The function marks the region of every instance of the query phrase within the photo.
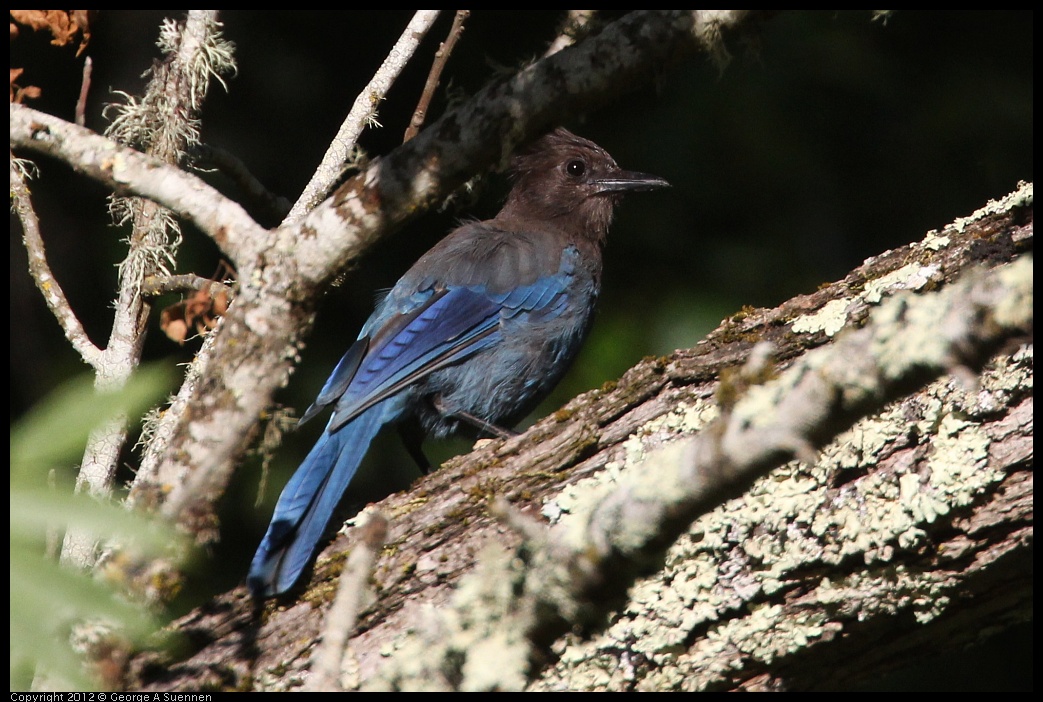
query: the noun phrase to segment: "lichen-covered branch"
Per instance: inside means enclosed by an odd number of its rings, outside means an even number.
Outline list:
[[[146,165],[178,163],[186,144],[194,138],[198,114],[211,79],[231,66],[230,49],[221,39],[214,11],[191,11],[184,23],[167,22],[162,29],[160,46],[167,58],[157,63],[143,99],[123,105],[109,130],[114,139],[140,146],[153,160]],[[143,278],[168,271],[180,239],[180,229],[167,210],[150,200],[114,198],[109,206],[120,223],[131,222],[126,259],[121,263],[113,323],[104,351],[91,355],[97,389],[110,393],[123,387],[139,363],[150,309],[149,301],[140,293]],[[103,170],[118,179],[120,156],[129,155],[144,163],[146,159],[84,129],[12,104],[12,145],[26,146],[27,137],[35,148],[46,142],[49,148],[70,148],[69,160],[80,168]],[[112,490],[119,455],[126,440],[126,417],[115,417],[94,431],[87,444],[77,478],[77,488],[102,497]],[[71,530],[66,536],[61,559],[86,567],[94,563],[94,540]],[[35,254],[43,256],[42,245]],[[145,178],[147,167],[138,174]]]
[[[160,46],[167,58],[156,64],[142,99],[120,107],[108,130],[109,136],[121,144],[132,144],[150,157],[172,166],[178,164],[187,146],[196,140],[198,116],[211,79],[232,68],[229,47],[221,38],[215,11],[189,11],[183,24],[168,20],[161,29]],[[164,207],[148,199],[115,197],[110,202],[110,209],[119,223],[129,222],[131,226],[126,257],[121,263],[114,321],[105,352],[106,362],[98,374],[97,385],[106,391],[122,387],[140,361],[151,304],[141,293],[142,280],[150,276],[169,273],[181,237],[179,224]],[[126,437],[125,419],[117,419],[106,428],[95,431],[86,449],[78,484],[88,484],[92,493],[103,494],[112,489],[118,456]],[[65,553],[76,550],[67,535]],[[85,562],[83,556],[77,556],[78,562]]]

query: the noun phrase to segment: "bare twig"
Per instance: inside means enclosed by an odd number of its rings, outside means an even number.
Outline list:
[[[86,104],[90,86],[92,70],[92,60],[90,56],[86,56],[82,73],[81,87],[78,99],[75,108],[75,123],[80,126],[84,126],[85,122]]]
[[[13,205],[22,226],[24,244],[28,254],[30,274],[43,296],[45,303],[54,315],[70,343],[83,360],[92,367],[97,368],[103,352],[91,342],[48,264],[43,240],[40,231],[38,219],[32,205],[29,192],[24,181],[24,177],[13,154],[11,153],[10,186]]]
[[[434,92],[439,84],[441,75],[450,55],[464,28],[464,23],[471,13],[467,10],[457,10],[452,26],[445,42],[441,44],[435,54],[435,58],[428,76],[423,92],[404,135],[403,142],[408,141],[418,133],[426,118],[428,109],[433,98]]]
[[[147,297],[155,297],[169,293],[182,292],[204,291],[211,295],[223,294],[228,296],[230,301],[234,294],[234,288],[224,283],[192,274],[185,274],[181,275],[161,276],[150,276],[142,280],[141,294]]]
[[[359,94],[312,178],[284,221],[284,225],[298,222],[320,202],[325,199],[341,178],[346,166],[356,160],[356,145],[362,130],[368,125],[376,123],[377,106],[414,53],[417,47],[438,16],[439,11],[421,10],[416,13],[391,51],[369,83]]]

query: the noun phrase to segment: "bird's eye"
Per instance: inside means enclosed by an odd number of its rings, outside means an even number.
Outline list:
[[[586,171],[586,164],[581,160],[576,159],[571,161],[566,164],[566,171],[569,176],[576,178],[582,177]]]

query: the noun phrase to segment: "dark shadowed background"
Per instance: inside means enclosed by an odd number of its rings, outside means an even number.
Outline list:
[[[754,41],[729,39],[732,61],[722,69],[700,54],[667,68],[644,90],[565,126],[605,147],[623,167],[662,175],[675,186],[670,191],[632,196],[621,207],[607,247],[603,295],[592,336],[567,379],[536,416],[549,412],[576,394],[617,377],[642,357],[690,346],[743,305],[770,307],[842,276],[867,257],[914,240],[1033,179],[1032,12],[899,12],[883,24],[864,12],[780,13],[766,21]],[[353,101],[407,24],[413,11],[299,13],[222,12],[226,36],[235,43],[239,73],[209,94],[203,113],[203,139],[237,154],[268,188],[295,200]],[[381,244],[327,297],[298,369],[278,400],[302,413],[371,310],[374,290],[388,287],[460,218],[494,215],[505,189],[505,178],[493,173],[470,195],[420,218]],[[31,186],[53,270],[96,344],[107,340],[124,231],[113,228],[104,208],[105,190],[53,162],[38,158],[41,173]],[[11,218],[11,410],[13,419],[71,375],[85,372],[30,281],[18,223]],[[473,11],[445,73],[428,121],[439,118],[449,96],[470,96],[496,72],[514,68],[543,53],[562,19],[562,12]],[[98,14],[88,52],[95,64],[86,125],[101,132],[107,124],[101,111],[116,90],[140,95],[145,71],[160,55],[154,43],[164,12],[113,12]],[[288,439],[278,454],[263,508],[255,509],[259,464],[244,465],[228,501],[224,540],[214,555],[225,568],[199,565],[209,592],[240,581],[280,488],[322,427],[319,420]],[[39,86],[44,93],[31,106],[72,120],[83,60],[26,30],[11,44],[11,66],[26,68],[20,83]],[[360,144],[374,156],[400,143],[436,50],[453,20],[446,10],[378,112],[382,128],[365,132]],[[995,689],[1018,678],[1010,668],[998,681],[984,678],[961,661],[933,664],[939,679],[918,683],[926,688]],[[211,276],[221,260],[214,246],[187,228],[178,272]],[[401,489],[416,475],[405,452],[389,440],[369,470]],[[152,326],[146,357],[184,363],[198,347],[198,340],[177,347]],[[1023,635],[997,656],[1008,667],[1030,666],[1031,638]],[[430,446],[434,459],[467,449],[466,442]],[[206,179],[234,198],[238,193],[218,175]]]

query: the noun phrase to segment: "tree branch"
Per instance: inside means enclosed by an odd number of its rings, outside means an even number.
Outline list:
[[[439,11],[421,10],[415,14],[385,60],[369,83],[359,94],[311,180],[285,220],[284,225],[297,223],[320,202],[327,198],[330,191],[340,179],[346,167],[355,163],[357,141],[364,127],[376,122],[377,106],[414,53],[420,42],[438,17]]]
[[[441,74],[455,45],[463,31],[465,21],[470,14],[470,10],[457,10],[454,17],[453,23],[446,41],[442,43],[437,51],[420,99],[404,135],[403,141],[408,141],[418,133],[426,118],[428,109],[440,80]]]
[[[87,364],[96,369],[101,359],[102,352],[88,337],[48,264],[43,239],[40,233],[39,221],[33,208],[29,191],[25,184],[25,176],[19,163],[12,153],[10,164],[10,188],[15,210],[23,229],[23,242],[28,254],[30,274],[48,306],[73,348]]]
[[[131,148],[116,145],[110,139],[55,117],[21,105],[12,104],[10,108],[10,139],[13,148],[24,148],[60,159],[85,175],[112,187],[118,192],[136,194],[162,204],[179,216],[188,219],[213,240],[230,260],[237,263],[255,250],[248,242],[270,241],[266,230],[255,223],[240,205],[223,197],[220,193],[197,177],[175,166],[147,156]]]

